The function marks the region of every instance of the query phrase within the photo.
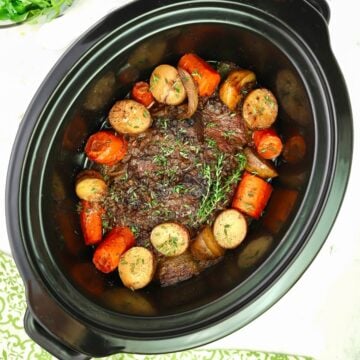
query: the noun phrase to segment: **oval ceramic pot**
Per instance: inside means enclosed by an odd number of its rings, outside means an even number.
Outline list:
[[[25,284],[28,308],[24,323],[28,334],[43,347],[61,359],[79,359],[122,352],[157,353],[176,351],[198,346],[220,338],[244,326],[271,306],[293,285],[313,260],[327,237],[341,204],[350,170],[352,151],[352,123],[350,106],[344,81],[330,48],[327,27],[329,12],[324,1],[241,0],[237,1],[169,1],[137,1],[117,10],[102,20],[76,42],[57,63],[37,92],[24,118],[15,142],[8,173],[6,210],[8,229],[14,257]],[[104,276],[96,271],[91,262],[91,250],[83,245],[76,207],[77,199],[74,193],[74,177],[87,164],[83,154],[83,147],[87,137],[102,126],[113,103],[127,94],[134,81],[147,78],[155,66],[161,63],[175,63],[185,52],[194,52],[208,60],[228,60],[255,71],[261,83],[273,91],[279,102],[279,129],[285,142],[293,133],[300,133],[306,141],[306,157],[298,164],[281,163],[267,214],[251,230],[246,244],[227,254],[222,262],[190,280],[165,288],[154,285],[136,292],[127,291],[115,276]],[[250,248],[256,249],[256,258],[251,257]]]

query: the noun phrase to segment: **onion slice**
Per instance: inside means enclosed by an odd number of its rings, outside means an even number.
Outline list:
[[[196,85],[192,77],[187,71],[180,67],[177,68],[181,80],[184,87],[186,91],[188,99],[188,106],[187,113],[184,115],[188,118],[190,118],[196,111],[197,110],[199,97],[198,96],[198,90]]]

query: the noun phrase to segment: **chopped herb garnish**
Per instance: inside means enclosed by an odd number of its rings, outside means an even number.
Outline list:
[[[189,153],[185,150],[180,150],[179,153],[182,157],[188,159],[189,157]]]
[[[150,81],[150,88],[151,90],[151,86],[156,85],[160,79],[160,77],[158,75],[154,74],[152,74]]]
[[[248,94],[249,90],[245,88],[242,88],[241,90],[241,94],[244,96],[246,96]]]
[[[272,107],[276,104],[275,103],[273,99],[268,95],[265,95],[264,99],[266,104]]]
[[[201,79],[202,77],[203,76],[199,73],[198,69],[196,69],[190,74],[194,77],[197,77]]]
[[[225,236],[228,236],[228,230],[231,226],[231,224],[225,224],[224,227],[224,232]]]
[[[217,70],[220,74],[221,78],[224,79],[229,73],[231,69],[231,68],[230,64],[223,62],[219,62],[217,66]]]
[[[212,128],[216,127],[216,123],[210,122],[209,122],[204,126],[207,128]]]
[[[76,209],[77,213],[80,213],[81,212],[83,207],[82,208],[82,203],[80,202],[76,205]]]
[[[181,93],[181,91],[180,84],[178,82],[174,82],[174,84],[172,86],[177,94],[177,95]]]
[[[106,230],[110,228],[109,222],[108,219],[107,219],[103,217],[102,218],[102,226],[104,230]]]
[[[128,173],[126,170],[125,172],[120,178],[119,176],[119,180],[123,180],[124,181],[128,180]]]
[[[209,147],[213,149],[216,149],[217,147],[217,143],[214,139],[210,138],[206,138],[205,140],[208,146]]]
[[[169,119],[167,118],[158,118],[157,120],[157,124],[158,123],[160,128],[166,130],[168,129],[168,125]]]
[[[167,159],[165,155],[160,154],[153,156],[153,162],[158,165],[162,166],[166,166],[167,164]]]
[[[236,131],[234,130],[227,130],[223,132],[223,136],[227,139],[228,139],[235,135],[236,133]]]
[[[132,232],[134,235],[135,236],[137,236],[139,233],[139,228],[135,225],[131,225],[130,228]]]
[[[188,191],[187,190],[186,187],[182,184],[177,184],[173,189],[174,192],[180,194],[180,193],[184,193]]]

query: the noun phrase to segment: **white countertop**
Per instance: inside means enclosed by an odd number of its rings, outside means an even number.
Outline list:
[[[347,192],[342,207],[335,224],[324,246],[308,270],[288,293],[269,310],[250,324],[233,334],[206,346],[210,348],[233,348],[252,349],[309,355],[322,360],[351,360],[360,359],[360,224],[359,215],[360,189],[360,99],[360,78],[359,74],[360,54],[360,31],[357,2],[353,0],[328,0],[331,10],[331,18],[329,28],[332,47],[346,80],[352,102],[355,134],[353,166]],[[5,183],[7,167],[12,145],[20,122],[32,97],[48,72],[68,46],[89,27],[111,10],[127,2],[119,0],[78,0],[63,17],[42,25],[24,25],[0,30],[0,179],[0,249],[10,253],[6,230],[5,217]]]

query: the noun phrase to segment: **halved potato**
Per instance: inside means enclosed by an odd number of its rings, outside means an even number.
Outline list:
[[[179,74],[176,68],[171,65],[163,64],[156,67],[153,71],[150,78],[150,90],[154,97],[158,102],[163,103],[170,105],[179,105],[185,100],[186,96],[186,91],[182,82]]]
[[[136,135],[145,131],[150,127],[152,123],[152,119],[150,113],[145,106],[133,100],[129,99],[125,99],[116,102],[111,109],[109,113],[109,121],[112,127],[118,132],[124,134]]]
[[[192,243],[191,246],[191,252],[194,257],[199,260],[205,260],[214,259],[224,255],[225,249],[221,247],[216,241],[213,234],[212,230],[210,226],[205,226],[200,232]]]
[[[230,72],[230,73],[226,79],[220,87],[219,91],[219,95],[220,99],[230,110],[234,110],[244,96],[243,91],[244,89],[248,89],[253,86],[256,82],[256,77],[255,73],[249,70],[243,69],[238,69]]]
[[[271,91],[265,88],[260,88],[252,91],[248,94],[244,101],[242,112],[243,118],[248,128],[253,129],[263,129],[268,128],[275,122],[278,112],[278,105],[277,101],[275,97]]]
[[[162,254],[166,256],[177,256],[185,252],[189,246],[190,238],[188,230],[183,226],[176,223],[169,222],[160,224],[154,227],[150,235],[150,240],[155,249]]]
[[[75,191],[77,195],[80,199],[92,202],[102,200],[107,192],[107,185],[100,173],[96,171],[92,170],[84,170],[77,176],[75,186]]]
[[[234,209],[228,209],[223,211],[219,214],[215,220],[213,227],[213,231],[215,239],[220,246],[225,249],[232,249],[238,246],[243,241],[246,236],[247,232],[247,223],[244,215],[240,212]]]
[[[144,247],[132,247],[123,254],[120,258],[118,267],[119,275],[124,285],[125,286],[133,290],[140,289],[148,285],[152,280],[155,273],[156,267],[156,263],[154,254],[149,250]]]

